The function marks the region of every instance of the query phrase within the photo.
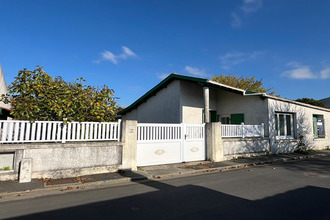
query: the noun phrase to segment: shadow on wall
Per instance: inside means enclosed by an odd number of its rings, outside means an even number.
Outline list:
[[[224,155],[228,156],[229,155],[243,154],[258,153],[265,153],[269,152],[269,141],[268,139],[256,138],[251,138],[247,139],[243,139],[233,140],[229,140],[223,139],[224,145]]]
[[[99,219],[103,218],[112,219],[271,219],[329,219],[328,205],[330,202],[330,190],[325,188],[310,186],[290,191],[263,199],[254,201],[245,199],[195,185],[174,186],[157,181],[148,181],[139,183],[155,189],[156,191],[121,198],[82,205],[23,216],[14,219],[59,219],[64,217],[68,219]]]
[[[270,116],[270,139],[271,149],[272,153],[288,153],[297,150],[298,146],[302,144],[304,145],[305,150],[310,150],[314,148],[313,141],[313,126],[311,123],[312,117],[309,121],[309,116],[307,112],[305,107],[300,107],[296,105],[288,103],[274,101],[274,102],[270,104],[269,108]],[[276,136],[276,131],[275,114],[280,113],[291,115],[293,120],[292,124],[293,128],[293,133],[292,137],[282,137],[280,138]]]

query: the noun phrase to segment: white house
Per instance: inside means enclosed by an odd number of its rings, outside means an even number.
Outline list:
[[[10,113],[11,106],[10,104],[6,104],[0,101],[0,120],[7,119],[8,115],[9,117],[9,111]],[[8,92],[6,83],[2,69],[0,64],[0,97],[3,94],[7,94]]]
[[[312,149],[323,149],[330,146],[330,109],[319,107],[265,94],[246,91],[219,83],[206,79],[175,74],[171,74],[165,79],[132,104],[119,113],[124,120],[136,120],[140,123],[183,123],[194,124],[208,122],[220,122],[223,124],[229,124],[264,125],[264,138],[268,139],[270,151],[274,153],[293,151],[301,140]]]

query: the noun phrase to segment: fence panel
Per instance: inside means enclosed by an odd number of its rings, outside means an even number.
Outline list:
[[[137,141],[166,141],[177,140],[181,140],[182,126],[181,124],[156,124],[138,123],[137,128],[138,129],[137,134]]]
[[[222,137],[264,137],[264,126],[263,122],[261,125],[246,125],[242,123],[241,125],[234,125],[222,124]]]
[[[120,120],[117,122],[69,122],[65,123],[60,121],[40,121],[32,122],[26,121],[4,120],[0,120],[0,143],[15,143],[38,142],[56,142],[77,141],[108,141],[112,140],[119,141],[120,139],[120,128],[121,124]]]

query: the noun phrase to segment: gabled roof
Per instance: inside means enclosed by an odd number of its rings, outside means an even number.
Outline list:
[[[180,80],[187,81],[200,84],[206,86],[214,88],[222,88],[222,89],[241,94],[245,95],[245,91],[241,89],[218,83],[217,82],[202,78],[187,76],[181,75],[174,73],[172,73],[158,84],[133,103],[129,106],[118,113],[120,115],[124,115],[128,112],[132,111],[132,110],[137,108],[140,104],[144,103],[148,99],[153,96],[162,89],[164,88],[173,81],[176,80]]]
[[[273,99],[294,104],[315,109],[326,111],[330,113],[330,109],[303,103],[283,98],[269,95],[265,93],[259,93],[250,91],[246,91],[242,89],[237,88],[223,84],[210,80],[202,78],[187,76],[181,75],[174,73],[172,73],[158,84],[137,100],[129,106],[118,112],[118,115],[124,115],[129,112],[137,108],[141,104],[147,101],[150,97],[155,96],[157,92],[166,87],[170,83],[175,80],[180,80],[187,81],[200,84],[204,86],[207,86],[211,88],[215,88],[224,90],[232,92],[246,96],[261,96],[261,97]]]

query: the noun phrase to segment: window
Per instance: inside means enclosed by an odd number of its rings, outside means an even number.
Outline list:
[[[291,139],[294,137],[293,132],[293,114],[287,113],[275,113],[275,126],[276,134],[277,138],[284,139]]]
[[[220,120],[222,124],[230,124],[230,117],[228,116],[221,116],[220,118],[222,119]]]
[[[325,131],[324,120],[323,115],[313,115],[313,129],[314,137],[317,138],[325,138]]]

